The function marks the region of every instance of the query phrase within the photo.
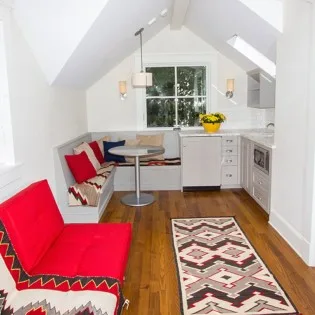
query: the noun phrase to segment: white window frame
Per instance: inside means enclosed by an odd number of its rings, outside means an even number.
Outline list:
[[[217,86],[217,53],[208,53],[206,54],[152,54],[144,55],[144,67],[171,67],[178,66],[206,66],[206,77],[207,87],[205,96],[207,100],[206,105],[206,112],[214,111],[217,107],[217,94],[213,91],[212,86]],[[137,111],[137,130],[173,130],[173,127],[147,127],[146,97],[146,89],[144,88],[136,89]],[[140,69],[141,62],[140,59],[140,55],[135,55],[135,69]],[[181,127],[182,130],[202,129],[202,127],[195,126],[193,127]]]
[[[5,35],[6,37],[6,25],[9,24],[8,16],[1,12],[0,15],[0,73],[1,76],[0,81],[0,147],[0,165],[2,166],[0,170],[0,174],[5,165],[11,166],[15,164],[14,148],[13,143],[13,135],[11,119],[11,112],[9,94],[8,77],[7,73],[6,48]]]

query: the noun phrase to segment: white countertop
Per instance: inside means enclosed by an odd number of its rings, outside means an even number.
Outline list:
[[[260,129],[221,129],[214,133],[207,133],[203,130],[194,130],[180,131],[179,134],[180,137],[199,137],[220,136],[241,136],[245,137],[250,140],[267,147],[273,149],[275,148],[274,139],[274,129],[269,129],[264,128]]]

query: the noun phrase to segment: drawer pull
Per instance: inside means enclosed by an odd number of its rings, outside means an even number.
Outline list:
[[[260,197],[257,198],[261,201],[263,199]]]
[[[226,140],[227,143],[233,143],[233,140]]]
[[[227,175],[225,176],[230,178],[234,175],[230,174],[226,174]]]
[[[230,159],[230,160],[225,161],[228,163],[232,163],[234,161]]]
[[[232,150],[226,150],[226,153],[232,153],[234,151]]]

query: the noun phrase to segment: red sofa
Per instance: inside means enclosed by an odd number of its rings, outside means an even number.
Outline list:
[[[9,314],[17,313],[26,314],[41,314],[38,309],[44,314],[121,314],[125,301],[121,289],[131,241],[131,224],[64,224],[64,223],[47,181],[41,181],[31,185],[10,199],[0,205],[0,314],[2,309]]]

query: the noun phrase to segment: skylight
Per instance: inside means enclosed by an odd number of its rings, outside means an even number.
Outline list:
[[[283,32],[283,1],[281,0],[239,0],[250,9],[280,32]]]
[[[226,42],[230,45],[250,60],[254,63],[260,68],[272,76],[275,77],[276,73],[276,64],[266,57],[255,48],[248,43],[240,37],[238,35],[234,35],[234,36]]]

